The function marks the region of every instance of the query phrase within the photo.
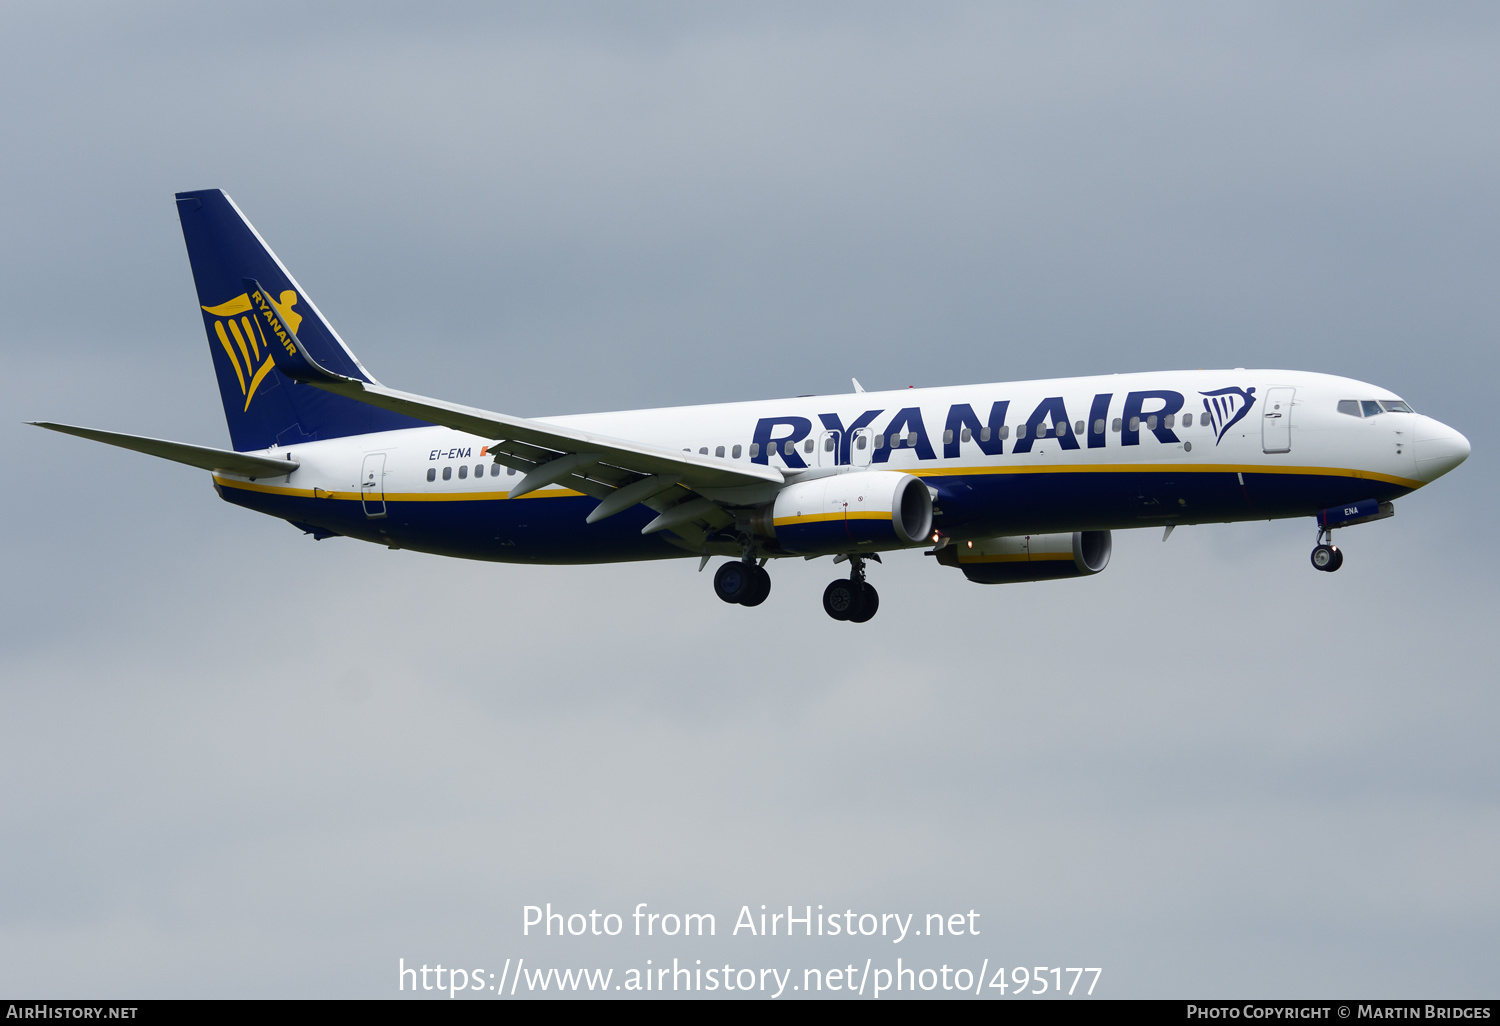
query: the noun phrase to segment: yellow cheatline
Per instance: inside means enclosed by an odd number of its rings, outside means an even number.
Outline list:
[[[228,317],[251,310],[251,303],[247,292],[218,306],[203,306],[203,310],[217,317]]]
[[[355,501],[359,501],[364,498],[360,492],[330,492],[325,490],[272,485],[235,479],[214,475],[215,482],[226,487],[271,494]],[[451,492],[383,493],[387,502],[438,502],[499,500],[508,499],[508,491]],[[584,494],[568,489],[553,489],[540,492],[530,493],[522,498],[545,497],[572,497]]]
[[[1380,481],[1414,489],[1422,486],[1423,482],[1375,472],[1344,468],[1302,466],[1201,464],[1183,462],[1164,464],[1104,464],[1025,466],[976,466],[941,468],[917,468],[904,471],[920,478],[943,476],[1003,474],[1097,473],[1229,473],[1333,476]]]
[[[248,368],[253,366],[248,349],[237,322],[231,319],[227,322],[231,333],[239,347],[240,351],[244,358],[246,367]]]
[[[243,394],[246,390],[246,385],[244,377],[224,329],[222,321],[215,321],[214,325],[219,339],[235,370]]]
[[[252,379],[245,397],[244,411],[247,411],[256,389],[261,381],[274,365],[274,358],[268,353],[265,360]]]
[[[774,518],[774,525],[778,526],[805,523],[850,520],[892,520],[890,512],[870,511],[846,512],[838,512],[779,518]]]

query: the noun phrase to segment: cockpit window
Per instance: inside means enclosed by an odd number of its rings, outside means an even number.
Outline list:
[[[1386,412],[1405,413],[1414,413],[1411,407],[1404,401],[1397,400],[1393,401],[1381,401],[1380,405]]]
[[[1362,417],[1359,401],[1353,400],[1340,400],[1337,405],[1337,409],[1339,413],[1357,417]]]
[[[1383,412],[1379,403],[1375,401],[1366,400],[1361,402],[1364,417],[1371,417],[1376,416]]]

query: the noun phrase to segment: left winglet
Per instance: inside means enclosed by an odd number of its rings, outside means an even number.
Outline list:
[[[352,382],[357,380],[328,370],[316,361],[298,339],[270,298],[271,294],[252,278],[243,279],[258,328],[275,353],[274,360],[276,368],[288,377],[300,382]]]

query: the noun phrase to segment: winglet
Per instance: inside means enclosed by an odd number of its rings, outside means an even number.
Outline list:
[[[274,338],[275,365],[283,374],[299,382],[353,382],[358,380],[331,371],[319,364],[307,351],[270,299],[270,293],[253,278],[243,279],[258,326],[268,343]]]

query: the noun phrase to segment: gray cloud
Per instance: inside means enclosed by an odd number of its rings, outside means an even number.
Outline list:
[[[0,390],[6,480],[0,669],[4,721],[0,983],[15,994],[386,995],[396,958],[491,966],[514,954],[623,964],[676,955],[804,965],[832,948],[522,942],[519,906],[704,908],[729,921],[742,903],[984,912],[986,942],[928,941],[939,959],[1104,965],[1108,994],[1484,994],[1494,989],[1499,840],[1491,625],[1496,615],[1488,390],[1494,361],[1496,16],[1488,6],[1022,7],[629,7],[267,8],[253,20],[166,4],[139,11],[13,6],[0,15],[3,117]],[[842,390],[853,373],[872,388],[1184,366],[1282,365],[1373,379],[1469,434],[1475,454],[1456,474],[1401,502],[1398,518],[1345,533],[1346,568],[1320,579],[1306,565],[1309,523],[1220,526],[1118,536],[1114,566],[1089,582],[981,589],[912,552],[876,569],[883,610],[870,631],[831,625],[816,606],[828,561],[776,567],[773,597],[755,611],[723,607],[693,564],[542,568],[470,564],[325,540],[220,503],[196,473],[22,427],[40,416],[215,444],[225,442],[170,193],[214,185],[230,191],[374,372],[393,385],[529,415]]]

